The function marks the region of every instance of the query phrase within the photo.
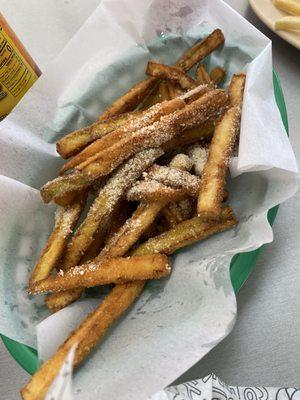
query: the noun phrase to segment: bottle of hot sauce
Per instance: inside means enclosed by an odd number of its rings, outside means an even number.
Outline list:
[[[10,112],[36,80],[40,76],[41,72],[38,67],[8,24],[0,12],[0,120],[6,117],[9,112]]]

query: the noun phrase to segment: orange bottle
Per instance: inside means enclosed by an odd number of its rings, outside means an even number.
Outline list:
[[[41,72],[36,64],[17,37],[8,24],[0,12],[0,120],[6,117],[9,112],[10,112],[36,80],[40,76]]]

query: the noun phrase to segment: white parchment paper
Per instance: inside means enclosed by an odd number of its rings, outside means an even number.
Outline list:
[[[2,152],[0,160],[1,203],[0,208],[2,231],[0,244],[1,284],[0,301],[0,332],[23,343],[36,346],[35,326],[47,314],[41,297],[29,298],[26,293],[28,275],[51,228],[52,208],[41,203],[37,189],[46,181],[56,176],[58,166],[62,163],[55,151],[54,142],[65,133],[92,122],[109,103],[143,77],[147,61],[152,58],[171,64],[186,48],[218,27],[222,29],[226,38],[225,46],[206,60],[207,66],[224,65],[230,78],[232,73],[247,69],[247,79],[238,159],[233,160],[231,170],[236,178],[229,182],[230,202],[240,221],[236,229],[217,235],[203,242],[179,252],[174,258],[174,269],[171,278],[149,283],[141,297],[134,306],[113,328],[99,347],[77,372],[74,384],[74,398],[87,400],[97,398],[141,399],[149,396],[167,385],[195,363],[229,333],[234,323],[236,312],[235,297],[230,283],[229,264],[232,256],[238,252],[252,250],[273,240],[272,231],[267,221],[267,210],[292,196],[297,189],[297,166],[294,155],[283,127],[273,94],[271,48],[269,40],[220,0],[104,0],[11,115],[0,124],[0,144]],[[89,300],[71,306],[73,311],[62,310],[38,326],[40,359],[46,359],[56,350],[47,344],[62,342],[72,328],[80,321],[85,310],[100,300]]]

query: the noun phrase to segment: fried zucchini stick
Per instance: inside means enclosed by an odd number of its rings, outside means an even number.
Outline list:
[[[201,177],[203,173],[205,165],[207,161],[209,153],[209,149],[206,147],[202,146],[198,144],[195,144],[189,148],[188,153],[193,162],[194,171],[196,175]]]
[[[240,74],[234,74],[232,77],[231,82],[228,89],[229,99],[230,106],[236,106],[240,108],[241,108],[243,103],[243,96],[246,77],[247,76],[243,73],[238,73]]]
[[[163,101],[170,100],[170,96],[168,88],[168,85],[166,81],[162,81],[159,86],[158,91],[161,101]]]
[[[222,118],[216,126],[210,149],[209,156],[204,168],[201,189],[199,194],[197,210],[199,215],[205,216],[209,218],[218,218],[221,208],[225,186],[225,179],[229,161],[236,138],[239,131],[242,102],[245,78],[245,75],[238,75],[233,77],[229,90],[231,107],[225,113]]]
[[[48,202],[66,193],[76,190],[80,190],[88,186],[95,180],[110,173],[125,160],[145,148],[159,147],[177,135],[183,130],[195,127],[214,117],[217,118],[227,102],[227,96],[225,92],[217,89],[207,93],[182,109],[171,114],[164,116],[158,121],[152,124],[134,132],[106,150],[101,151],[81,164],[77,166],[77,171],[69,175],[57,178],[47,183],[42,187],[41,192],[44,201]]]
[[[216,29],[208,36],[204,39],[198,42],[191,48],[186,51],[178,60],[174,66],[181,68],[185,72],[191,69],[194,65],[202,60],[211,53],[217,48],[224,43],[225,37],[220,29]],[[149,99],[146,99],[146,102],[142,106],[142,108],[146,108],[160,101],[158,95],[154,89],[154,94],[149,96]]]
[[[118,202],[131,184],[140,176],[142,172],[154,162],[154,160],[163,154],[162,150],[158,149],[149,149],[141,152],[127,162],[119,168],[100,192],[90,209],[85,220],[81,224],[77,230],[68,246],[60,269],[65,271],[77,265],[85,251],[89,248],[95,236],[99,230],[106,230],[109,219],[113,212]],[[80,290],[75,290],[73,296],[72,291],[61,292],[47,297],[46,302],[49,309],[53,311],[57,311],[78,298],[81,294]]]
[[[142,291],[144,285],[143,281],[129,283],[116,285],[96,310],[88,315],[77,329],[71,333],[67,340],[59,347],[55,355],[45,362],[31,378],[27,385],[22,389],[21,393],[23,400],[44,400],[46,394],[70,350],[75,345],[77,345],[74,362],[74,368],[89,354],[113,324],[132,304]]]
[[[69,238],[78,220],[85,205],[86,196],[82,196],[71,205],[65,208],[58,207],[55,216],[55,226],[31,274],[29,282],[30,287],[35,282],[48,277],[61,257],[66,246]]]
[[[182,95],[184,92],[178,84],[171,82],[166,82],[166,83],[169,93],[170,100],[171,99],[177,98],[177,97]]]
[[[174,226],[180,222],[187,219],[191,216],[193,204],[193,200],[189,198],[185,198],[178,202],[171,202],[162,210],[162,214],[166,220],[169,228]],[[183,171],[190,171],[194,164],[191,158],[184,154],[178,154],[170,161],[169,167],[177,169]]]
[[[152,61],[149,61],[147,66],[146,73],[151,76],[156,77],[160,79],[167,79],[178,83],[183,90],[189,90],[195,88],[197,85],[196,81],[188,75],[179,67],[169,66]]]
[[[98,121],[86,127],[79,129],[68,134],[58,141],[56,145],[56,151],[60,154],[62,158],[66,159],[76,154],[80,151],[86,146],[95,140],[100,138],[104,136],[108,133],[118,128],[141,114],[141,111],[134,111],[136,112],[122,114],[107,120],[108,121],[100,122]]]
[[[176,169],[189,172],[193,167],[193,160],[187,155],[183,153],[177,153],[170,162],[169,165],[170,168]]]
[[[177,225],[172,229],[160,235],[150,239],[131,253],[134,255],[140,255],[152,253],[161,253],[169,255],[171,254],[180,248],[187,246],[204,239],[215,233],[221,232],[235,226],[237,222],[231,208],[227,207],[220,212],[218,221],[206,221],[201,217],[195,217],[189,220],[184,221]]]
[[[239,127],[240,113],[239,108],[235,106],[230,108],[224,115],[216,127],[210,148],[209,156],[204,168],[201,187],[199,195],[197,208],[198,214],[210,218],[218,218],[220,213],[225,185],[225,179],[230,156],[235,142]]]
[[[105,243],[107,243],[115,234],[124,224],[127,221],[131,214],[129,207],[129,204],[126,199],[122,198],[122,199],[118,204],[115,209],[111,217],[108,230],[105,239]],[[99,250],[95,256],[95,257],[99,254]]]
[[[147,170],[147,171],[143,173],[144,178],[156,181],[174,188],[181,189],[185,190],[187,195],[194,197],[198,196],[201,184],[201,181],[198,177],[191,174],[189,172],[180,170],[175,168],[172,168],[165,166],[154,165]]]
[[[225,79],[226,75],[226,70],[223,68],[219,66],[218,66],[211,70],[210,74],[210,78],[213,83],[217,86]]]
[[[99,121],[104,121],[110,118],[123,113],[134,110],[146,97],[153,89],[157,81],[154,77],[149,77],[144,80],[140,82],[133,87],[127,92],[115,101],[112,105],[107,108],[99,118]]]
[[[163,115],[167,115],[185,106],[184,100],[179,99],[169,101],[165,101],[150,108],[142,113],[137,117],[132,119],[126,123],[120,128],[113,131],[101,138],[93,142],[74,157],[63,166],[60,171],[61,174],[75,167],[97,153],[110,147],[133,132],[144,127],[152,124],[160,119]]]
[[[55,203],[60,206],[62,207],[66,207],[72,204],[76,198],[77,197],[79,196],[79,192],[77,191],[71,191],[59,197],[56,197],[55,199]]]
[[[206,70],[205,66],[203,64],[199,64],[199,65],[196,70],[196,80],[198,84],[212,84],[212,81],[210,76]]]
[[[133,214],[108,242],[94,261],[98,261],[109,258],[120,257],[127,253],[128,251],[154,221],[161,210],[168,202],[158,201],[157,202],[147,203],[141,203]]]
[[[108,259],[101,262],[91,262],[85,265],[74,267],[65,272],[61,271],[55,276],[51,276],[33,284],[29,291],[30,294],[38,294],[48,292],[56,292],[83,287],[91,287],[99,285],[113,284],[120,284],[128,282],[152,279],[157,279],[169,275],[171,270],[167,256],[160,254],[148,254],[150,255],[136,256],[123,258],[121,257]]]
[[[193,67],[197,63],[201,61],[213,51],[224,43],[225,37],[220,29],[216,29],[207,37],[201,41],[197,43],[192,47],[185,52],[175,65],[180,68],[184,71],[187,71]]]
[[[194,128],[184,131],[179,135],[173,138],[161,146],[165,151],[169,151],[188,145],[195,143],[202,139],[208,139],[212,137],[214,132],[215,122],[210,120],[204,123],[199,127]]]
[[[162,214],[165,218],[168,224],[168,228],[172,228],[179,223],[186,220],[190,218],[192,213],[193,203],[194,203],[192,199],[187,198],[175,203],[171,203],[162,210]]]
[[[146,202],[159,201],[177,201],[183,199],[187,197],[187,191],[182,189],[183,188],[178,189],[168,186],[154,180],[149,180],[145,181],[140,181],[135,184],[127,193],[127,199],[130,201],[142,201]]]

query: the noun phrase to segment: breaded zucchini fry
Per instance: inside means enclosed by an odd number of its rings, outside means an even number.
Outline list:
[[[133,214],[108,242],[97,257],[95,261],[99,261],[110,258],[120,257],[127,253],[128,251],[154,221],[161,210],[168,202],[159,201],[157,202],[145,203],[141,203]]]
[[[240,112],[238,107],[231,107],[224,115],[220,122],[217,124],[211,144],[210,149],[209,156],[204,168],[202,179],[202,183],[199,195],[197,208],[198,214],[210,218],[218,218],[220,213],[225,185],[225,179],[228,165],[233,146],[234,145],[239,128]]]
[[[180,170],[175,168],[172,168],[165,166],[154,165],[142,174],[146,180],[153,180],[172,187],[186,191],[186,194],[194,197],[198,196],[201,185],[201,181],[198,177],[191,174],[189,172]]]
[[[186,220],[190,218],[192,214],[193,203],[194,203],[192,199],[184,199],[176,203],[171,203],[162,210],[162,214],[165,218],[168,224],[168,228],[172,228],[179,223]]]
[[[185,71],[187,71],[193,67],[197,63],[204,59],[208,55],[217,48],[224,43],[225,37],[220,29],[216,29],[207,37],[201,41],[197,43],[191,48],[187,50],[177,62],[176,66],[181,68]]]
[[[100,122],[98,121],[86,127],[77,130],[68,134],[58,141],[56,145],[56,151],[60,154],[62,158],[66,159],[76,154],[80,151],[86,146],[90,143],[104,136],[108,133],[118,128],[128,122],[135,117],[137,117],[142,112],[138,111],[122,114],[107,120],[108,121]]]
[[[243,72],[239,74],[234,74],[232,77],[231,82],[228,89],[229,99],[230,106],[236,106],[241,108],[243,103],[243,97],[246,78],[246,76]]]
[[[193,200],[188,198],[184,198],[184,199],[178,202],[171,202],[162,210],[162,214],[166,220],[169,228],[174,226],[179,223],[191,217],[192,210],[193,204]],[[174,168],[183,171],[190,171],[194,164],[191,158],[184,154],[177,154],[171,161],[169,164],[169,168]]]
[[[146,181],[139,181],[128,190],[127,195],[127,199],[131,201],[140,201],[144,202],[161,201],[177,201],[187,197],[187,191],[181,188],[173,188],[155,180],[148,180]]]
[[[173,82],[166,82],[166,83],[168,90],[170,99],[173,99],[178,97],[182,95],[184,92],[179,85]]]
[[[222,67],[218,66],[211,70],[210,74],[210,78],[213,83],[217,86],[225,79],[227,73],[225,69]]]
[[[201,217],[195,217],[189,220],[184,221],[177,225],[172,229],[160,235],[150,239],[145,243],[140,245],[137,249],[132,252],[133,255],[140,255],[152,253],[156,253],[171,254],[178,249],[194,243],[200,240],[205,239],[215,233],[221,232],[230,228],[236,225],[237,221],[230,206],[222,209],[218,221],[206,221]]]
[[[189,173],[193,167],[193,160],[187,155],[183,153],[177,153],[170,162],[169,165],[170,168],[174,168],[177,169],[184,171],[188,171]]]
[[[225,39],[223,34],[220,29],[215,29],[209,36],[202,40],[198,42],[191,48],[184,52],[182,56],[178,60],[174,66],[181,68],[185,72],[191,69],[196,63],[200,61],[208,55],[223,43]],[[142,109],[148,108],[154,104],[161,101],[159,94],[157,89],[154,89],[153,93],[149,95],[145,102],[142,105]],[[158,83],[157,86],[158,89]]]
[[[178,83],[183,90],[189,90],[195,88],[197,85],[197,83],[179,67],[169,66],[152,61],[149,61],[147,66],[146,73],[151,76],[161,79],[167,79]]]
[[[85,205],[86,197],[85,195],[81,197],[71,205],[65,208],[58,207],[55,216],[55,226],[31,274],[29,282],[29,287],[35,282],[48,277],[53,269],[55,268],[64,251],[68,241]]]
[[[197,209],[199,215],[204,215],[209,218],[218,218],[221,208],[225,186],[225,179],[229,161],[231,154],[240,126],[240,120],[245,78],[245,74],[233,75],[229,89],[229,93],[231,108],[228,109],[216,126],[210,148],[209,156],[204,168],[201,189],[199,195]]]
[[[123,113],[134,110],[146,97],[153,89],[157,81],[156,78],[148,77],[134,86],[127,92],[115,101],[112,105],[107,108],[99,118],[99,121],[104,121],[110,118]]]
[[[204,123],[199,127],[194,128],[184,131],[179,135],[173,138],[164,144],[163,143],[162,148],[166,151],[172,150],[178,148],[195,143],[202,139],[211,138],[213,135],[215,125],[214,121],[209,120]]]
[[[198,84],[211,84],[212,82],[211,78],[207,71],[206,70],[205,66],[203,64],[199,64],[199,65],[196,70],[196,80]]]
[[[65,272],[61,271],[56,276],[52,276],[34,283],[29,290],[29,294],[38,294],[46,292],[58,292],[64,290],[110,284],[120,284],[128,282],[152,279],[157,279],[169,275],[171,269],[167,256],[160,254],[141,255],[140,256],[111,258],[100,262],[92,262],[79,266],[74,267]]]
[[[159,85],[158,90],[159,96],[161,101],[171,100],[170,96],[168,88],[168,85],[166,81],[162,81]]]
[[[207,161],[209,153],[209,149],[206,147],[202,146],[199,144],[195,144],[189,148],[188,153],[193,162],[194,171],[196,175],[201,177],[203,173],[205,165]]]
[[[122,198],[119,202],[111,216],[107,233],[105,237],[105,243],[107,243],[116,233],[124,224],[127,221],[131,214],[129,204],[125,198]],[[99,254],[99,252],[95,255],[95,256]]]
[[[55,203],[60,206],[62,207],[66,207],[72,204],[77,197],[79,196],[79,192],[77,191],[71,191],[59,197],[56,197],[55,199]]]

